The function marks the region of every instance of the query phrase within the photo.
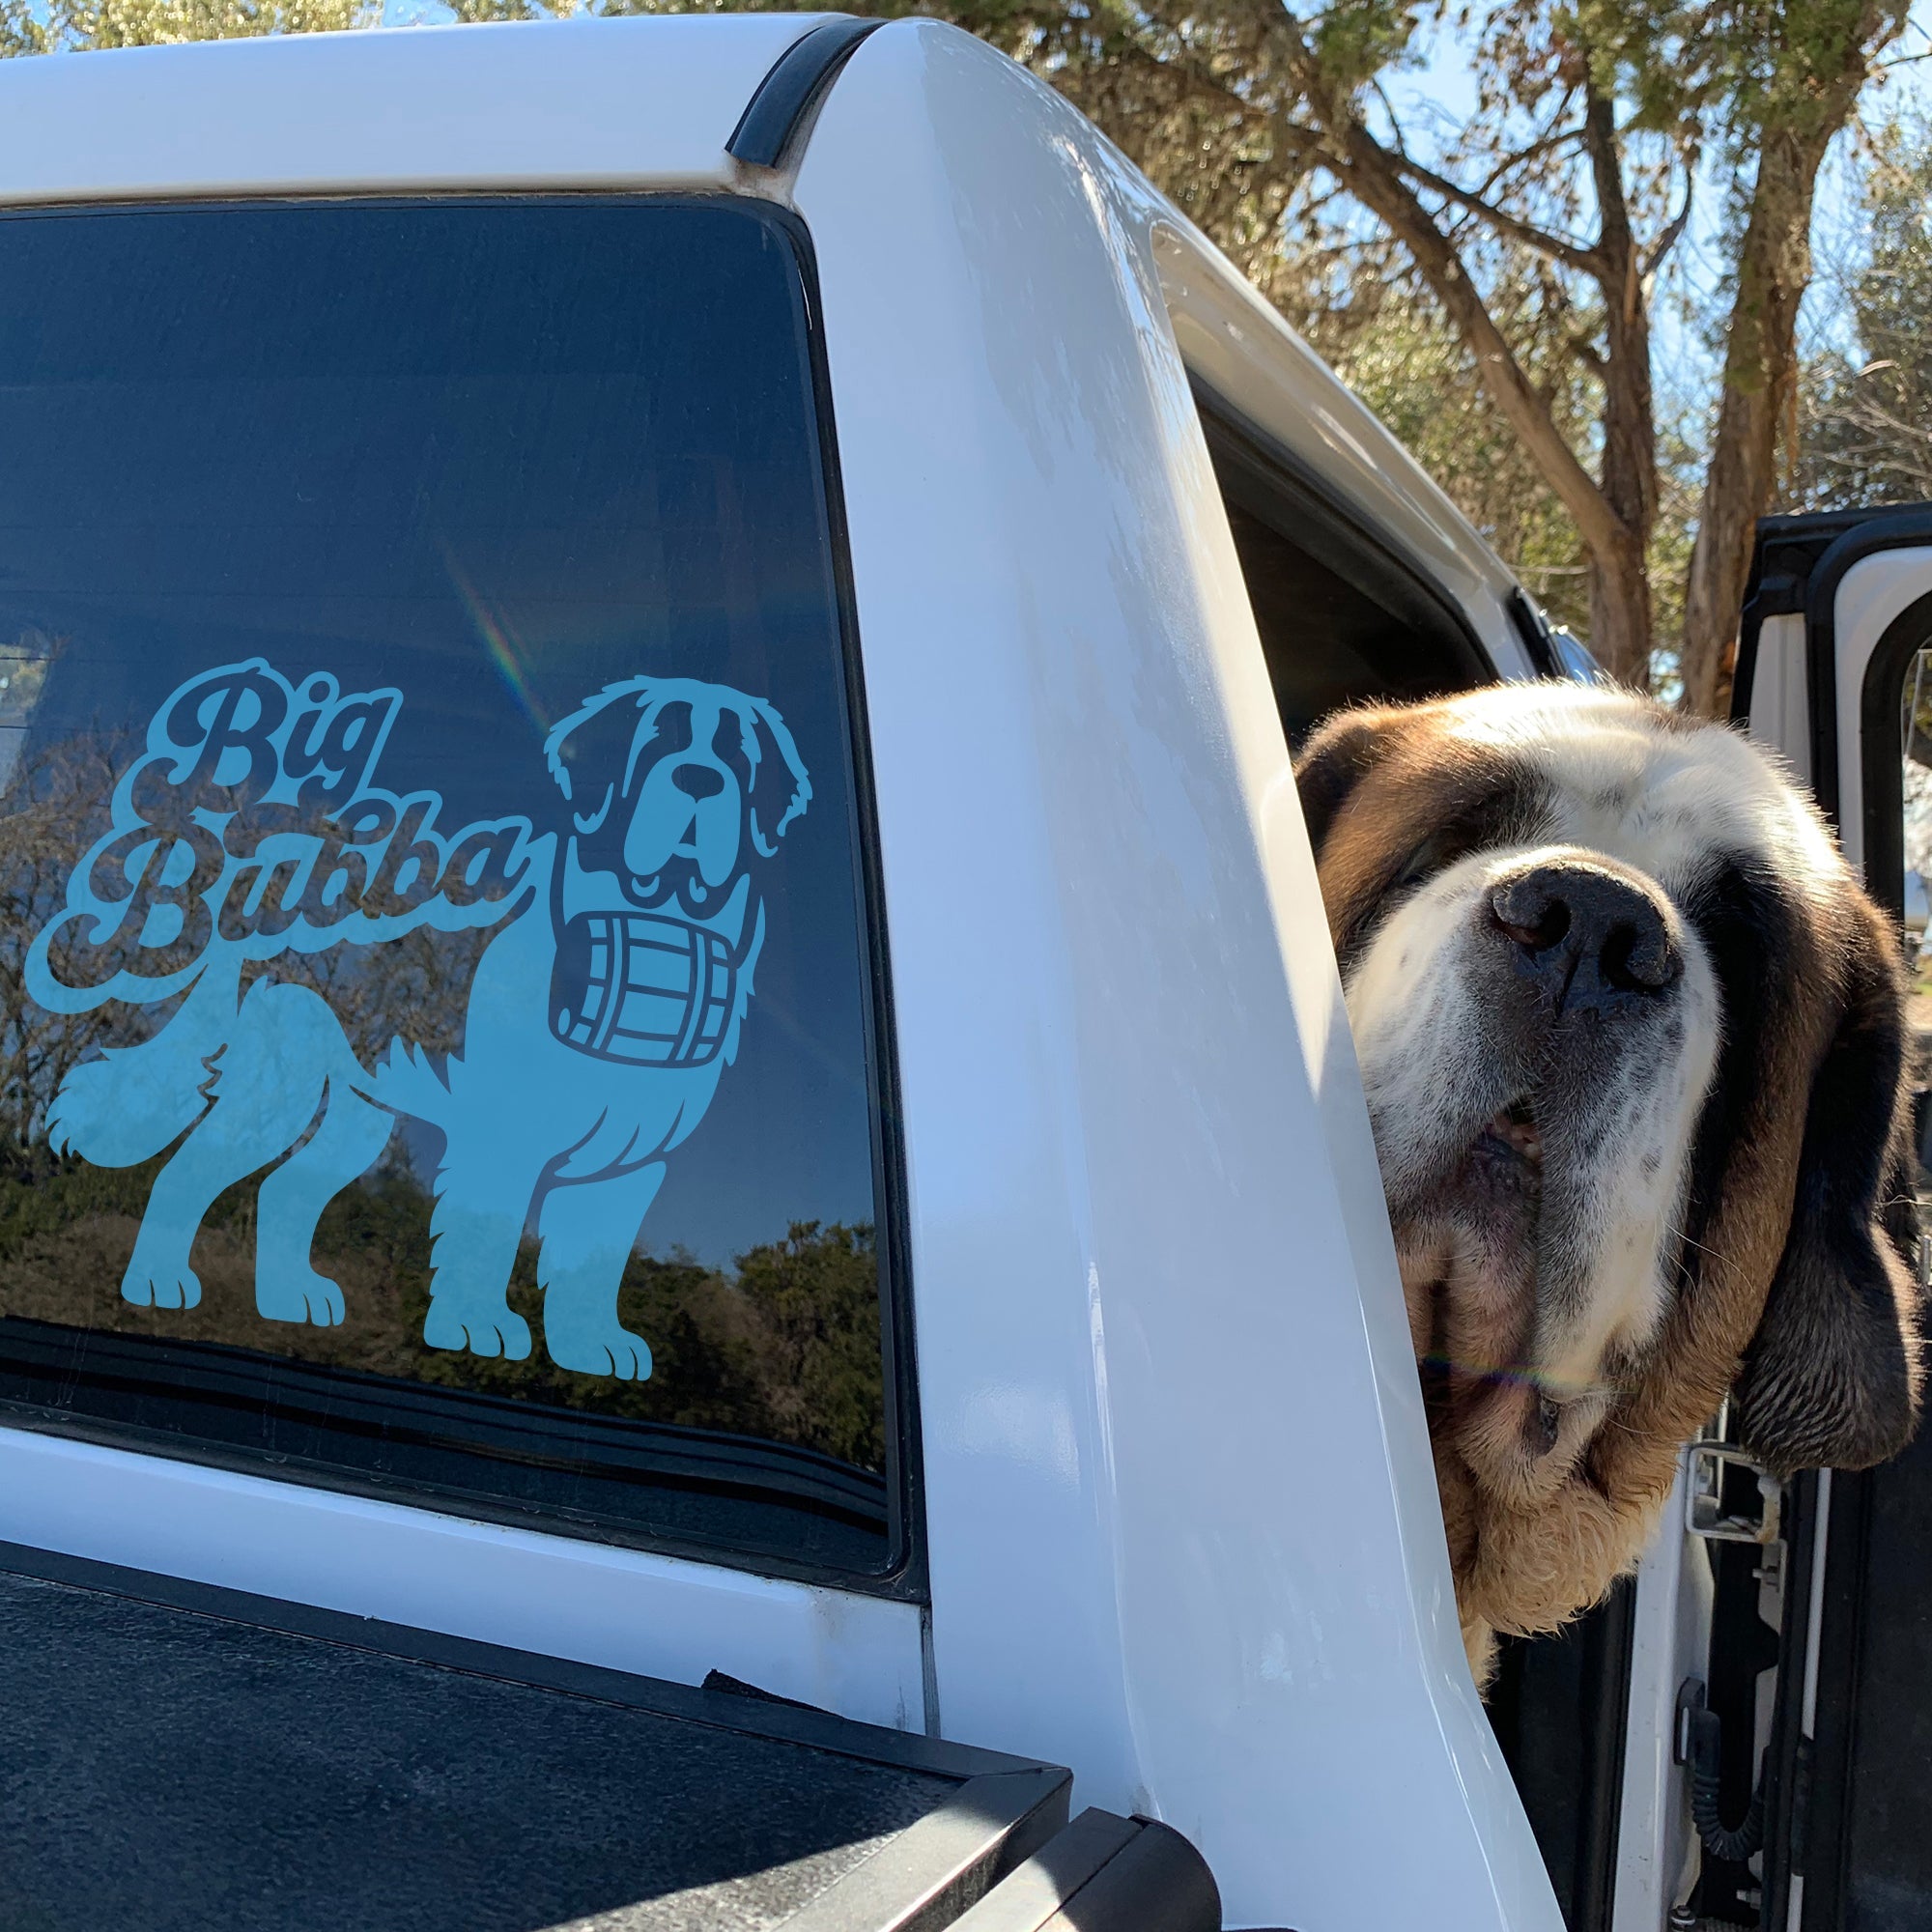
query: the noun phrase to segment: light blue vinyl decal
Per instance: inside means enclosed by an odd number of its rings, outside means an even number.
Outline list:
[[[392,793],[377,783],[378,766],[404,699],[397,690],[347,693],[325,671],[293,685],[260,658],[206,671],[170,694],[150,724],[144,752],[116,785],[110,827],[73,868],[63,908],[35,938],[26,966],[29,994],[52,1012],[80,1013],[110,1000],[142,1007],[185,997],[153,1036],[72,1069],[49,1111],[50,1144],[101,1166],[132,1166],[173,1149],[154,1184],[121,1290],[130,1303],[185,1309],[200,1299],[189,1253],[207,1211],[225,1189],[262,1169],[254,1284],[261,1316],[328,1325],[344,1320],[343,1293],[310,1264],[316,1225],[328,1202],[377,1161],[400,1114],[441,1129],[426,1344],[524,1358],[532,1339],[505,1296],[520,1241],[534,1208],[546,1351],[558,1367],[594,1376],[648,1377],[649,1347],[618,1323],[617,1290],[672,1151],[696,1127],[736,1050],[765,923],[754,873],[811,798],[809,777],[783,722],[766,701],[697,680],[636,677],[602,689],[550,731],[542,752],[560,807],[553,830],[517,815],[445,828],[438,792]],[[323,995],[258,970],[286,952],[378,946],[423,927],[448,932],[494,927],[470,983],[461,1052],[440,1065],[401,1037],[364,1066]]]

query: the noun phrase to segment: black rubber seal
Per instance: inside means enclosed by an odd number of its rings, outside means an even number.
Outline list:
[[[757,87],[726,145],[726,152],[739,162],[768,168],[778,167],[797,132],[861,42],[880,26],[882,22],[838,15],[812,28],[787,48]]]
[[[1514,588],[1508,598],[1508,613],[1519,639],[1537,675],[1542,678],[1556,679],[1568,676],[1546,620],[1521,588]]]

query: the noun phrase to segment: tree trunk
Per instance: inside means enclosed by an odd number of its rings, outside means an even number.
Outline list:
[[[1646,314],[1631,255],[1626,304],[1614,322],[1607,366],[1605,462],[1602,481],[1592,478],[1555,426],[1547,404],[1510,350],[1451,242],[1423,208],[1391,157],[1355,120],[1344,120],[1329,163],[1353,195],[1402,242],[1476,363],[1484,387],[1578,528],[1590,562],[1592,652],[1613,678],[1647,691],[1652,636],[1645,550],[1656,499],[1654,439]],[[1622,229],[1627,255],[1631,237]]]
[[[1708,717],[1728,714],[1739,620],[1756,522],[1774,503],[1778,432],[1790,407],[1797,378],[1796,322],[1812,265],[1808,242],[1818,173],[1830,142],[1849,120],[1875,55],[1896,33],[1903,19],[1870,7],[1847,15],[1837,44],[1823,61],[1807,49],[1804,111],[1764,131],[1747,228],[1741,246],[1717,426],[1689,572],[1681,667],[1684,709]]]
[[[1653,637],[1649,586],[1640,551],[1633,541],[1622,559],[1606,563],[1593,552],[1589,554],[1590,652],[1615,681],[1640,691],[1648,691]]]
[[[1658,501],[1657,458],[1648,312],[1638,248],[1631,226],[1612,103],[1591,85],[1585,108],[1585,141],[1600,215],[1600,232],[1594,252],[1605,301],[1605,352],[1600,371],[1604,391],[1601,490],[1618,526],[1613,544],[1589,544],[1591,650],[1615,680],[1646,692],[1650,689],[1652,633],[1647,554]]]
[[[1810,269],[1808,240],[1816,178],[1828,139],[1772,135],[1762,150],[1750,215],[1741,252],[1718,421],[1689,572],[1681,668],[1684,708],[1709,717],[1727,709],[1739,614],[1749,564],[1755,524],[1774,501],[1778,430],[1788,409],[1797,378],[1796,321]]]

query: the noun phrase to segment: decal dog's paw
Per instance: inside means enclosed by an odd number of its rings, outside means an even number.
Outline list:
[[[653,1359],[647,1342],[614,1322],[577,1322],[551,1320],[547,1312],[545,1326],[546,1350],[554,1365],[571,1372],[642,1381],[650,1377]]]
[[[525,1360],[531,1353],[531,1335],[527,1323],[506,1305],[486,1309],[463,1306],[454,1296],[433,1295],[423,1331],[424,1344],[433,1349],[469,1351],[479,1356]]]
[[[184,1311],[196,1307],[201,1299],[201,1286],[197,1276],[185,1265],[172,1269],[164,1267],[152,1268],[137,1256],[123,1280],[121,1292],[124,1299],[133,1305]]]
[[[339,1285],[308,1268],[258,1274],[256,1285],[257,1313],[269,1320],[306,1323],[322,1327],[340,1325],[346,1318],[346,1303]]]

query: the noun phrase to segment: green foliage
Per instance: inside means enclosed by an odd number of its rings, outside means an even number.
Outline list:
[[[0,0],[0,53],[30,53],[180,43],[375,26],[381,18],[381,0],[52,0],[52,5],[35,6],[24,0]]]
[[[1650,308],[1696,179],[1719,182],[1718,266],[1702,290],[1677,286],[1691,327],[1724,348],[1728,389],[1781,407],[1790,368],[1789,315],[1809,270],[1803,245],[1817,158],[1906,14],[1899,0],[1501,0],[1425,7],[1416,0],[1330,0],[1304,10],[1220,0],[855,0],[860,13],[943,16],[1024,62],[1089,114],[1359,386],[1561,619],[1585,629],[1591,607],[1611,612],[1638,665],[1646,627],[1630,559],[1647,557],[1655,640],[1670,663],[1684,616],[1693,518],[1747,532],[1769,459],[1760,452],[1712,473],[1748,475],[1752,502],[1697,500],[1714,436],[1702,399],[1673,398],[1661,430],[1652,408]],[[0,53],[371,25],[378,0],[0,0]],[[1813,369],[1802,499],[1873,478],[1889,495],[1926,493],[1909,426],[1925,418],[1905,357],[1887,350]],[[1451,245],[1456,285],[1476,290],[1535,398],[1536,424],[1505,418],[1492,355],[1479,368],[1437,304],[1443,293],[1366,210],[1347,159],[1354,137],[1368,137],[1422,219]],[[1404,125],[1384,82],[1420,59],[1423,33],[1451,34],[1471,49],[1478,106],[1465,127]],[[459,19],[526,19],[575,14],[723,11],[703,0],[452,0]],[[1889,341],[1875,293],[1860,317],[1862,342]],[[1702,611],[1730,594],[1706,562]],[[1718,639],[1693,639],[1706,687]],[[793,0],[738,0],[777,12]]]
[[[1932,498],[1932,123],[1922,119],[1892,124],[1878,134],[1863,184],[1864,257],[1837,272],[1831,290],[1840,344],[1823,349],[1807,362],[1800,401],[1799,456],[1788,493],[1792,508],[1831,508]]]
[[[783,1240],[759,1246],[738,1259],[737,1286],[755,1312],[770,1348],[765,1385],[772,1391],[772,1433],[783,1439],[810,1439],[829,1453],[868,1468],[882,1468],[884,1453],[878,1286],[873,1229],[848,1226],[794,1223]]]
[[[1424,10],[1412,4],[1388,4],[1388,0],[1343,0],[1320,10],[1309,24],[1306,37],[1332,84],[1351,94],[1406,59]]]

